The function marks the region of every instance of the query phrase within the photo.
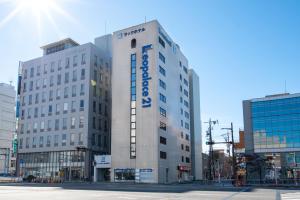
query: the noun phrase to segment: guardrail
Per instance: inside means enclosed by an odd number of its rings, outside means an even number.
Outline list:
[[[0,183],[12,183],[21,182],[24,180],[20,177],[0,177]]]

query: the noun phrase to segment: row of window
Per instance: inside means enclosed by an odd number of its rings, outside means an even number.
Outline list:
[[[29,132],[33,131],[33,133],[37,133],[39,127],[39,132],[50,131],[52,131],[53,125],[53,121],[54,123],[54,130],[60,130],[61,127],[64,131],[68,129],[68,118],[61,118],[63,119],[58,119],[52,120],[50,119],[46,121],[35,122],[31,123],[31,122],[26,123],[26,127],[25,126],[25,124],[21,124],[20,127],[20,134],[24,134],[26,128],[26,134],[27,133],[31,133]],[[92,127],[95,129],[102,130],[104,127],[104,131],[108,131],[108,126],[109,128],[108,121],[100,118],[93,117],[92,122]],[[75,129],[76,127],[76,121],[77,121],[76,117],[72,117],[69,119],[70,125],[70,129]],[[78,126],[79,128],[83,128],[85,123],[85,120],[84,116],[80,116]],[[47,121],[47,130],[45,124]]]
[[[60,114],[61,108],[62,107],[63,114],[64,114],[68,113],[69,109],[69,104],[70,103],[66,102],[62,104],[58,103],[55,104],[55,114],[58,115]],[[33,117],[35,118],[39,117],[39,108],[37,107],[33,108],[29,107],[28,109],[27,107],[27,112],[26,119],[30,119],[32,116],[32,110],[33,112]],[[43,117],[47,116],[46,115],[46,106],[41,106],[40,112],[40,116]],[[52,104],[48,105],[48,116],[51,116],[54,111],[54,105],[50,105]],[[79,103],[79,111],[84,111],[85,104],[84,100],[80,100]],[[76,106],[76,101],[72,101],[71,104],[71,112],[76,112],[77,104]],[[22,109],[21,112],[21,118],[24,119],[25,117],[25,109]],[[105,113],[107,116],[108,112],[106,107],[105,105],[106,111]]]
[[[43,73],[46,74],[47,74],[50,65],[50,72],[54,72],[55,70],[55,63],[54,61],[49,64],[44,64],[43,69]],[[30,78],[34,77],[35,72],[35,68],[33,67],[31,67],[29,72],[29,76]],[[78,60],[77,62],[78,56],[76,55],[74,56],[73,57],[73,65],[75,68],[78,64]],[[36,75],[39,76],[41,75],[41,70],[42,70],[40,65],[39,64],[36,68]],[[87,55],[83,54],[81,56],[81,63],[82,65],[86,64],[86,56]],[[57,63],[57,69],[59,72],[62,68],[62,60],[58,60]],[[68,57],[66,57],[65,62],[65,68],[68,68],[70,65],[70,58]],[[28,70],[26,69],[24,69],[23,74],[24,79],[26,79],[28,76]]]
[[[61,123],[59,122],[62,122],[62,129],[64,130],[68,129],[68,122],[68,118],[64,118],[60,119],[56,119],[54,120],[48,119],[50,120],[44,121],[44,120],[39,123],[37,122],[29,123],[31,122],[26,123],[26,133],[30,133],[32,129],[33,133],[37,133],[38,132],[38,128],[40,128],[40,132],[46,131],[46,127],[45,123],[47,122],[47,131],[52,131],[53,125],[53,121],[54,123],[54,130],[59,130],[61,127]],[[76,117],[72,117],[69,119],[70,121],[70,129],[75,129],[76,127]],[[85,123],[85,119],[84,116],[80,116],[79,119],[78,127],[81,128],[83,128]],[[20,127],[20,134],[23,134],[25,131],[25,124],[21,124]]]
[[[34,148],[50,147],[53,145],[54,147],[58,147],[60,142],[61,147],[62,146],[66,146],[67,144],[67,134],[62,134],[60,140],[59,135],[54,135],[52,138],[52,135],[45,136],[41,136],[37,137],[37,136],[32,137],[31,143],[31,147]],[[21,138],[19,139],[19,143],[18,145],[19,149],[28,148],[30,148],[30,138],[28,137],[26,137],[24,143],[25,141],[24,147],[23,144],[23,138]],[[72,133],[70,135],[69,143],[71,146],[75,145],[75,135],[76,134]],[[79,145],[83,145],[83,133],[79,133],[78,136],[77,144]]]

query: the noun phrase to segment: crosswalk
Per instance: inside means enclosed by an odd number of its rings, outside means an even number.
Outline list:
[[[300,200],[300,192],[289,192],[287,193],[281,193],[281,200]]]

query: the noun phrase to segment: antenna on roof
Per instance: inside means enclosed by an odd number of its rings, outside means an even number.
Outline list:
[[[286,80],[285,81],[285,93],[287,93],[287,91]]]
[[[146,24],[147,20],[146,16],[145,15],[144,20]]]

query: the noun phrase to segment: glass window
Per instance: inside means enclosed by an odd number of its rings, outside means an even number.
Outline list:
[[[164,55],[160,52],[159,53],[159,59],[164,63],[165,63],[165,59]]]

